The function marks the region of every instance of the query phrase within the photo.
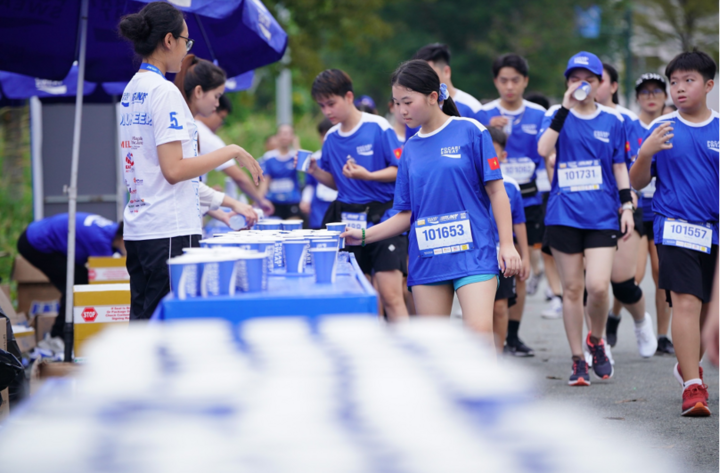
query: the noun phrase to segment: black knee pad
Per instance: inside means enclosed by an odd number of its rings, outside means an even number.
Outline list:
[[[614,296],[617,300],[624,304],[633,304],[639,301],[643,294],[642,290],[635,282],[634,277],[621,283],[611,282]]]

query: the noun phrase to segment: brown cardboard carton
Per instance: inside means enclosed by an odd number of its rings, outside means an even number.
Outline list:
[[[28,352],[37,346],[35,331],[33,328],[23,326],[13,325],[12,328],[16,341],[22,353]]]
[[[30,263],[21,255],[17,255],[13,263],[12,276],[13,280],[19,283],[48,283],[50,282],[46,276],[38,269]]]
[[[80,369],[80,365],[74,363],[58,362],[52,362],[46,359],[40,359],[34,363],[31,369],[30,380],[30,394],[33,395],[39,388],[46,379],[57,377],[67,377],[76,374]]]
[[[24,314],[17,314],[11,302],[9,297],[3,292],[5,291],[0,291],[0,307],[2,310],[8,317],[13,325],[21,325],[27,322]]]
[[[0,391],[0,399],[3,401],[0,405],[0,424],[9,414],[9,388]],[[2,317],[0,317],[0,349],[7,350],[7,331],[6,320]]]
[[[0,284],[0,292],[4,293],[7,298],[7,299],[11,299],[11,289],[9,284]]]
[[[32,322],[32,325],[35,331],[36,337],[36,341],[39,342],[45,338],[45,334],[49,334],[50,333],[56,318],[58,314],[54,313],[50,313],[46,314],[42,314],[35,317]]]
[[[17,312],[29,313],[33,301],[54,301],[60,299],[60,292],[52,285],[44,274],[19,254],[14,261],[12,273],[12,279],[17,282]]]
[[[99,332],[110,326],[127,326],[129,322],[130,304],[130,284],[91,284],[74,286],[74,351],[76,357],[84,356],[84,345],[88,339],[93,337]]]

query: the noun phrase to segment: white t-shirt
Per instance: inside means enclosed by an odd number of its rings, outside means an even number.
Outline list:
[[[201,121],[197,119],[196,124],[198,131],[200,149],[199,150],[199,155],[207,154],[222,148],[226,146],[223,140]],[[221,171],[236,164],[233,158],[215,168],[215,171]],[[207,174],[202,177],[202,182],[207,182]]]
[[[120,145],[124,161],[124,178],[130,197],[124,213],[124,239],[133,241],[201,234],[202,230],[197,178],[172,185],[163,176],[158,160],[157,146],[175,141],[181,141],[184,159],[197,157],[197,127],[184,99],[175,85],[156,72],[149,71],[136,73],[124,90],[121,102],[120,125]]]

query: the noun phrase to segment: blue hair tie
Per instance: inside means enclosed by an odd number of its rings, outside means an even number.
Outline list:
[[[439,102],[443,102],[449,98],[449,94],[446,83],[442,83],[440,84],[439,97]]]

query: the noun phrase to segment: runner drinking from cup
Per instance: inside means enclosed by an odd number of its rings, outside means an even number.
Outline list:
[[[471,329],[491,336],[493,328],[493,305],[498,282],[498,260],[505,277],[512,277],[522,271],[522,262],[513,244],[511,212],[497,157],[488,131],[475,120],[460,117],[446,86],[440,83],[438,76],[424,60],[412,60],[401,65],[394,73],[391,81],[394,100],[409,127],[421,127],[420,131],[406,142],[398,174],[395,195],[395,210],[401,211],[386,221],[367,230],[348,228],[343,235],[348,244],[363,246],[410,231],[410,250],[408,284],[413,289],[413,297],[418,315],[450,315],[455,291],[461,304],[464,319]],[[499,254],[489,210],[491,205],[500,235]]]
[[[140,69],[126,86],[121,102],[119,145],[124,158],[125,181],[130,197],[124,213],[124,237],[127,254],[127,268],[130,275],[131,302],[130,319],[149,319],[159,302],[170,290],[167,259],[181,254],[184,247],[197,246],[202,232],[197,178],[233,158],[250,170],[256,184],[262,177],[261,169],[252,156],[238,146],[232,145],[202,156],[197,156],[197,130],[192,114],[179,90],[165,78],[165,73],[180,72],[182,60],[193,45],[182,12],[166,2],[153,2],[145,6],[140,12],[123,17],[119,24],[120,34],[132,42],[136,53],[143,58]]]
[[[608,306],[608,290],[618,235],[618,213],[622,205],[620,228],[627,238],[633,229],[632,200],[625,160],[625,148],[626,142],[622,116],[613,110],[594,102],[596,92],[602,81],[603,63],[593,54],[581,51],[569,60],[565,73],[568,87],[561,105],[554,106],[547,112],[538,137],[538,152],[547,159],[556,152],[551,190],[545,218],[547,240],[556,262],[563,289],[563,317],[573,362],[569,384],[575,386],[588,386],[590,382],[588,366],[583,357],[583,292],[586,286],[588,294],[588,311],[595,333],[589,333],[585,341],[592,354],[593,369],[598,378],[605,379],[612,377],[613,368],[606,354],[602,334],[606,322]]]

